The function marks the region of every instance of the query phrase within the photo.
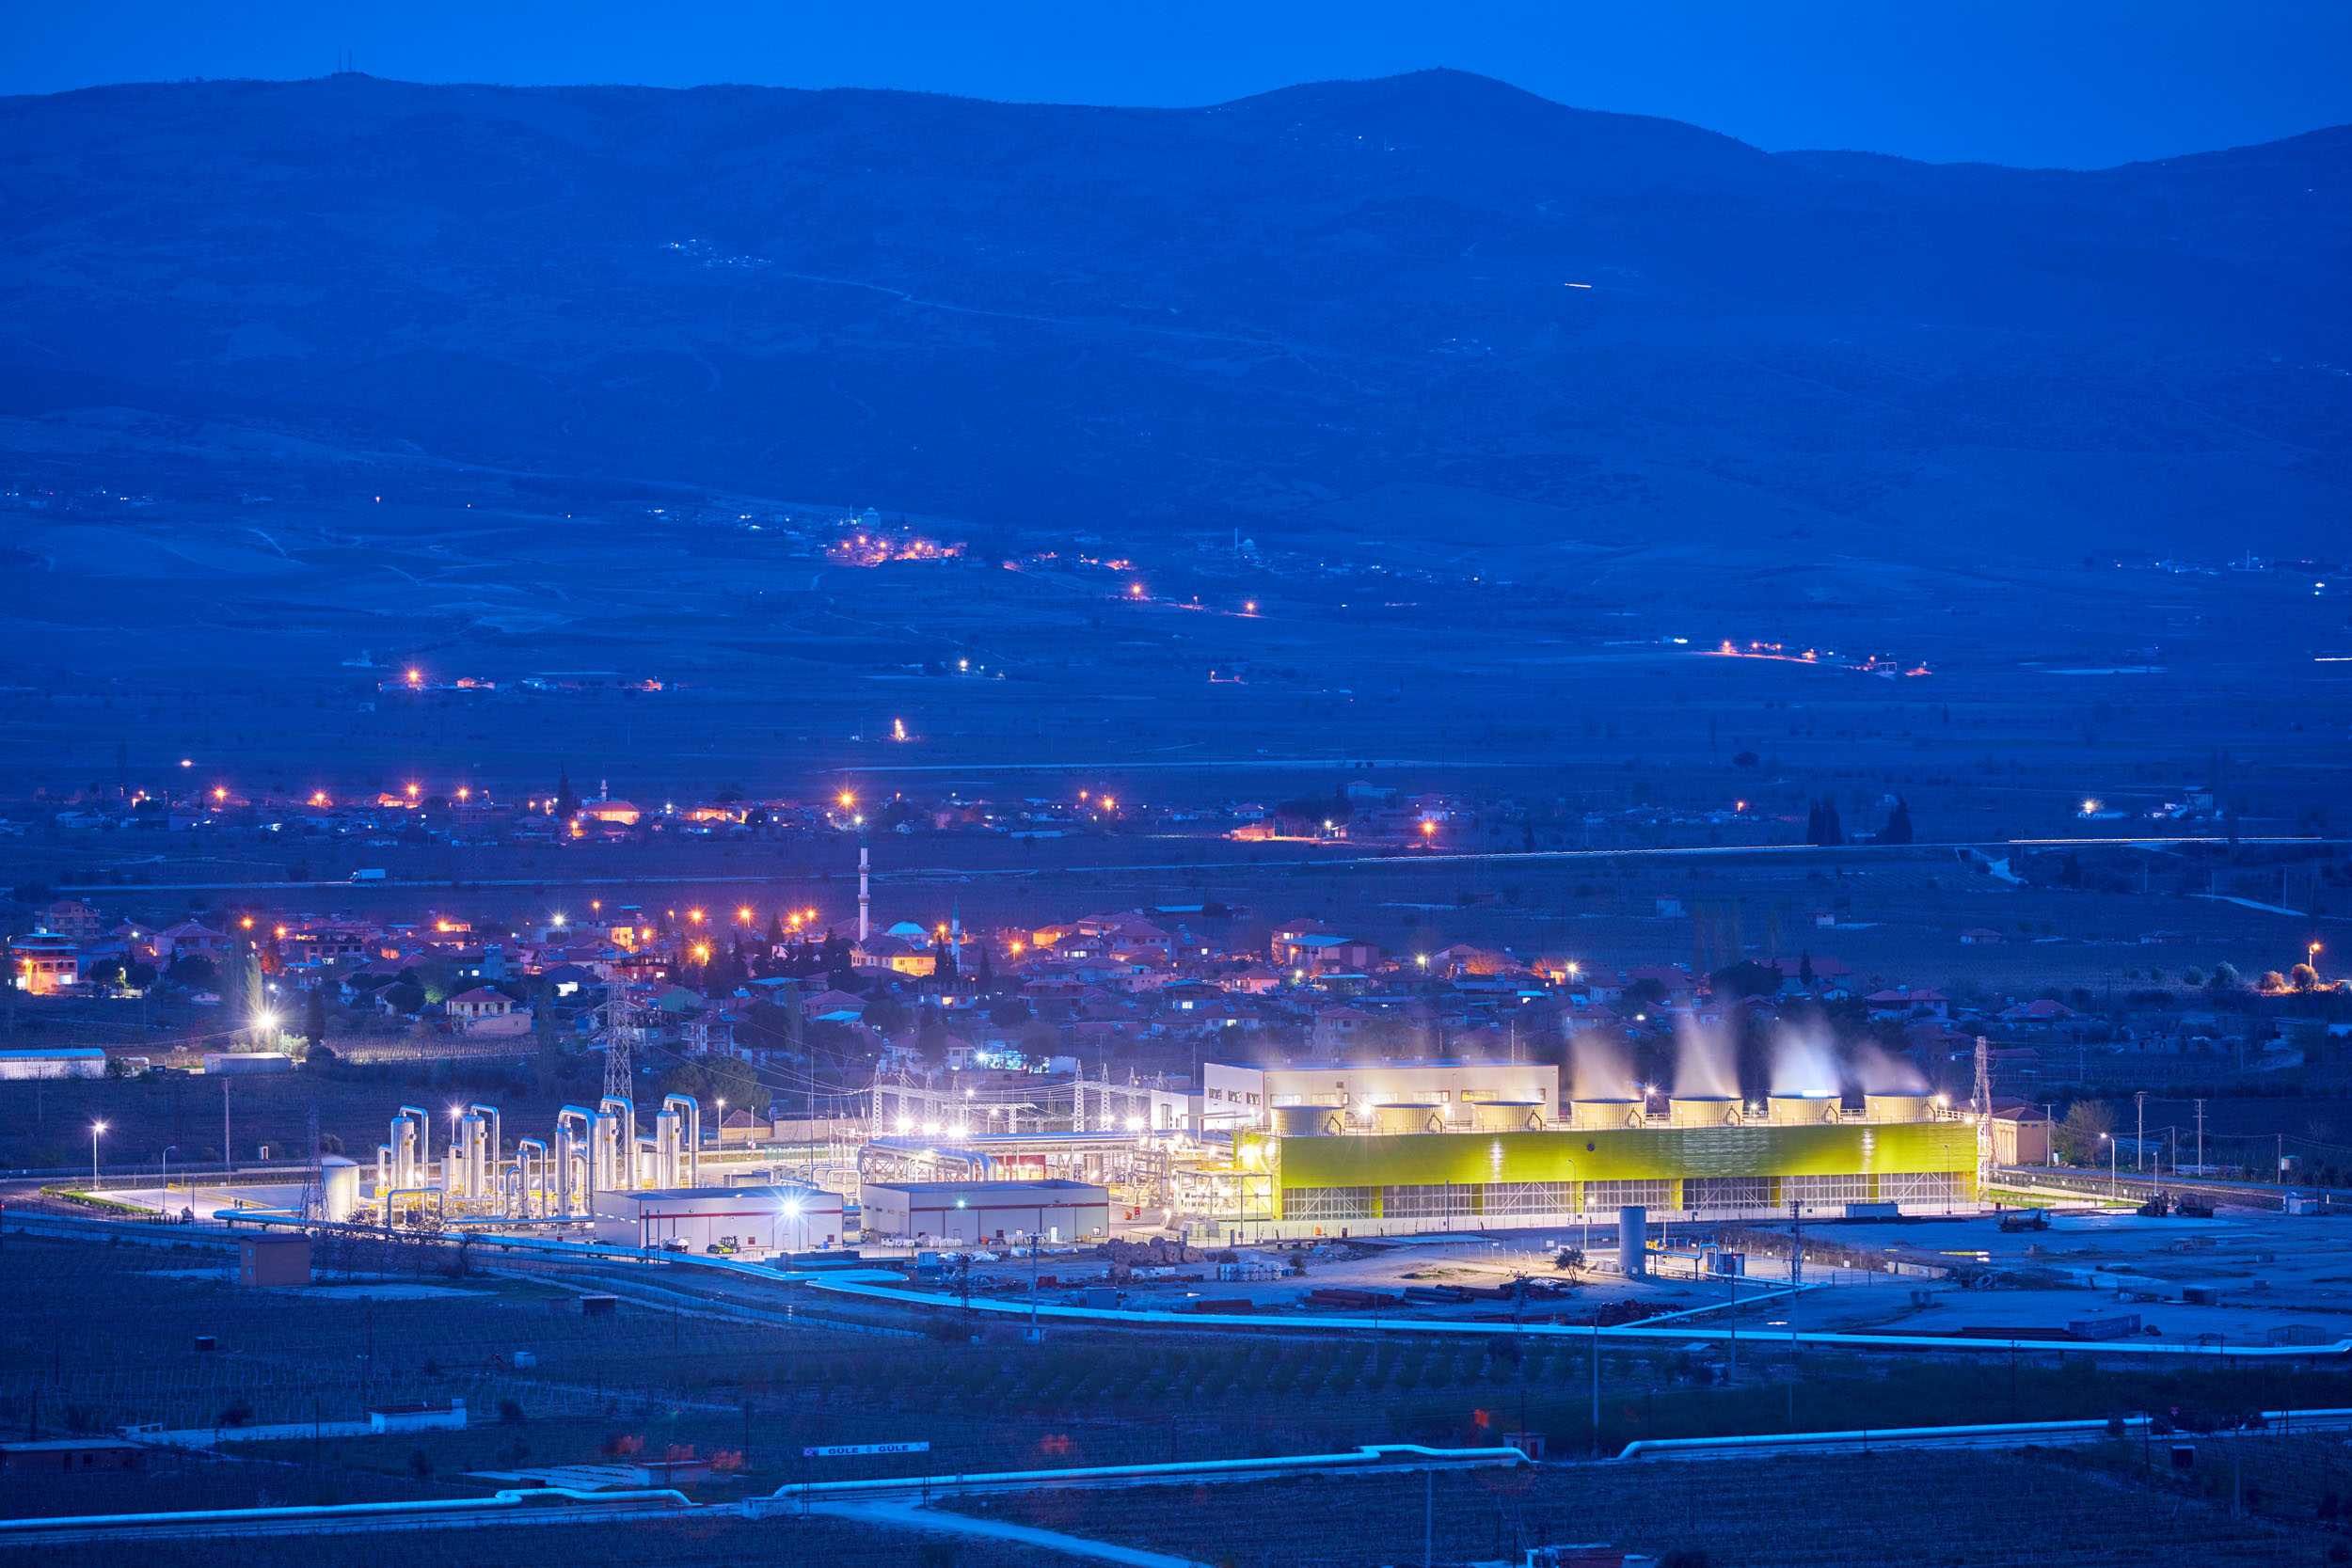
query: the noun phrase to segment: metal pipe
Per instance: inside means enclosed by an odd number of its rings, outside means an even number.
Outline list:
[[[524,1138],[517,1141],[515,1169],[518,1180],[519,1212],[514,1217],[529,1219],[548,1217],[548,1148],[542,1140]],[[538,1202],[534,1213],[532,1200],[535,1178]]]
[[[393,1228],[394,1200],[402,1197],[431,1198],[436,1228],[442,1227],[446,1212],[445,1196],[441,1188],[427,1185],[397,1190],[382,1196],[383,1226],[388,1235]]]
[[[605,1180],[596,1183],[605,1190],[632,1191],[636,1185],[634,1166],[636,1141],[633,1101],[621,1097],[606,1096],[599,1101],[596,1117],[596,1152],[605,1158]]]
[[[557,1495],[582,1504],[630,1504],[660,1503],[664,1507],[690,1508],[693,1506],[684,1494],[674,1489],[591,1492],[550,1486],[539,1488],[500,1491],[488,1497],[379,1502],[66,1516],[38,1516],[0,1519],[0,1533],[24,1534],[45,1530],[184,1524],[291,1521],[304,1519],[393,1517],[447,1513],[464,1513],[525,1507]]]
[[[555,1142],[558,1154],[558,1182],[561,1206],[565,1215],[573,1212],[576,1197],[594,1195],[593,1132],[596,1113],[580,1105],[568,1104],[559,1108],[556,1118]],[[584,1193],[575,1187],[573,1159],[587,1156],[586,1181],[580,1184]],[[574,1121],[580,1126],[576,1142],[572,1131]]]
[[[671,1177],[673,1185],[698,1187],[700,1132],[699,1103],[695,1098],[680,1094],[669,1094],[662,1101],[662,1115],[669,1116],[673,1106],[683,1106],[683,1112],[674,1136]],[[682,1173],[685,1179],[682,1182],[676,1180]]]
[[[460,1123],[466,1130],[466,1197],[477,1199],[498,1198],[501,1195],[499,1173],[502,1152],[500,1108],[477,1102],[468,1104]]]
[[[1197,1475],[1210,1477],[1277,1473],[1300,1468],[1324,1469],[1409,1463],[1414,1469],[1438,1465],[1456,1466],[1522,1465],[1530,1462],[1525,1452],[1515,1447],[1474,1449],[1441,1449],[1415,1444],[1363,1445],[1353,1450],[1332,1453],[1170,1463],[1151,1463],[1052,1470],[969,1473],[947,1476],[880,1478],[786,1485],[771,1495],[780,1498],[912,1488],[938,1491],[1025,1484],[1045,1485],[1135,1479],[1144,1481]]]
[[[1856,1430],[1672,1439],[1632,1440],[1615,1458],[1620,1461],[1637,1460],[1650,1454],[1814,1445],[1828,1446],[1853,1443],[1886,1442],[1919,1446],[1922,1440],[1943,1439],[1956,1445],[1972,1445],[1995,1436],[2097,1439],[2108,1433],[2112,1426],[2107,1418],[2075,1420]],[[2144,1429],[2149,1419],[2145,1415],[2119,1418],[2127,1430]]]
[[[2204,1356],[2245,1359],[2316,1359],[2352,1354],[2352,1336],[2319,1346],[2210,1346],[2201,1344],[2044,1341],[2024,1337],[2009,1339],[1828,1331],[1791,1332],[1787,1338],[1798,1342],[1892,1352],[1930,1350],[2082,1352],[2090,1342],[2113,1354],[2155,1356]],[[1366,1316],[1200,1315],[1164,1310],[1044,1306],[1036,1309],[1042,1315],[1085,1322],[1305,1330],[1367,1330],[1450,1335],[1493,1334],[1494,1324],[1446,1320]],[[1031,1309],[1025,1300],[996,1300],[889,1287],[832,1275],[808,1281],[822,1291],[932,1307],[961,1307],[974,1312],[1025,1313]],[[1721,1331],[1703,1328],[1680,1329],[1618,1325],[1604,1331],[1613,1339],[1688,1343],[1718,1339]],[[1514,1332],[1527,1338],[1599,1337],[1597,1325],[1525,1323]]]
[[[419,1106],[400,1106],[390,1126],[394,1153],[391,1185],[395,1189],[416,1186],[422,1180],[431,1162],[430,1148],[432,1119],[430,1113]]]

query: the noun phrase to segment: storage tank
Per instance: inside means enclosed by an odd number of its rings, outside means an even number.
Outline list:
[[[359,1188],[359,1167],[355,1162],[342,1156],[326,1155],[321,1160],[323,1219],[330,1223],[349,1222],[358,1207]]]
[[[1731,1097],[1677,1097],[1669,1101],[1669,1124],[1675,1126],[1716,1126],[1738,1123],[1740,1117],[1740,1101]]]
[[[1310,1136],[1333,1134],[1345,1131],[1344,1113],[1333,1107],[1315,1105],[1272,1106],[1270,1130],[1278,1136]]]
[[[1643,1125],[1644,1120],[1643,1101],[1630,1098],[1572,1100],[1569,1106],[1571,1126],[1581,1129],[1619,1128]]]
[[[1814,1124],[1836,1120],[1837,1097],[1826,1095],[1774,1095],[1770,1098],[1770,1119],[1775,1123],[1792,1123]]]
[[[1638,1278],[1645,1274],[1646,1209],[1640,1207],[1621,1207],[1619,1212],[1618,1246],[1621,1274],[1628,1278]]]
[[[1375,1130],[1382,1133],[1442,1132],[1447,1129],[1440,1106],[1429,1103],[1391,1103],[1374,1107]]]
[[[1865,1097],[1865,1116],[1875,1122],[1901,1122],[1919,1121],[1927,1118],[1929,1097],[1923,1094],[1869,1094]]]

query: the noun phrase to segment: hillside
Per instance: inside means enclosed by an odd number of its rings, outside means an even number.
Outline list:
[[[364,77],[122,87],[0,103],[0,436],[35,479],[172,451],[386,467],[462,465],[854,501],[1010,527],[1491,529],[1709,547],[1788,538],[1867,558],[2317,550],[2341,543],[2352,441],[2352,131],[2091,173],[1931,166],[1851,152],[1770,155],[1690,125],[1565,108],[1476,76],[1437,73],[1299,87],[1201,111],[1024,106],[860,90],[428,87]]]

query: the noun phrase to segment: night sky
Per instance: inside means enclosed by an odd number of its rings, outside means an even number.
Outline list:
[[[1182,105],[1220,102],[1300,82],[1449,66],[1500,78],[1565,103],[1685,119],[1772,150],[1840,147],[1927,159],[2086,167],[2270,140],[2352,119],[2352,7],[2342,0],[2139,0],[1723,3],[1406,5],[1379,0],[1053,4],[804,4],[783,0],[674,0],[667,4],[278,0],[189,5],[183,0],[42,6],[9,0],[0,36],[0,93],[44,93],[105,83],[207,77],[297,78],[326,73],[345,50],[362,71],[416,81],[897,87],[1013,101]]]

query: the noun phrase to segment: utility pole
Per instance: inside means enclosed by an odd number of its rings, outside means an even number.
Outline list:
[[[223,1170],[225,1182],[233,1173],[230,1118],[230,1094],[231,1081],[225,1077],[222,1082],[223,1102]]]
[[[1793,1199],[1789,1205],[1792,1227],[1789,1280],[1792,1291],[1802,1287],[1801,1204]]]
[[[2143,1090],[2135,1092],[2137,1117],[2136,1136],[2136,1173],[2145,1175],[2145,1106],[2147,1092]]]
[[[2201,1175],[2204,1174],[2205,1160],[2203,1150],[2204,1100],[2199,1099],[2194,1101],[2196,1120],[2196,1137],[2197,1164]]]

